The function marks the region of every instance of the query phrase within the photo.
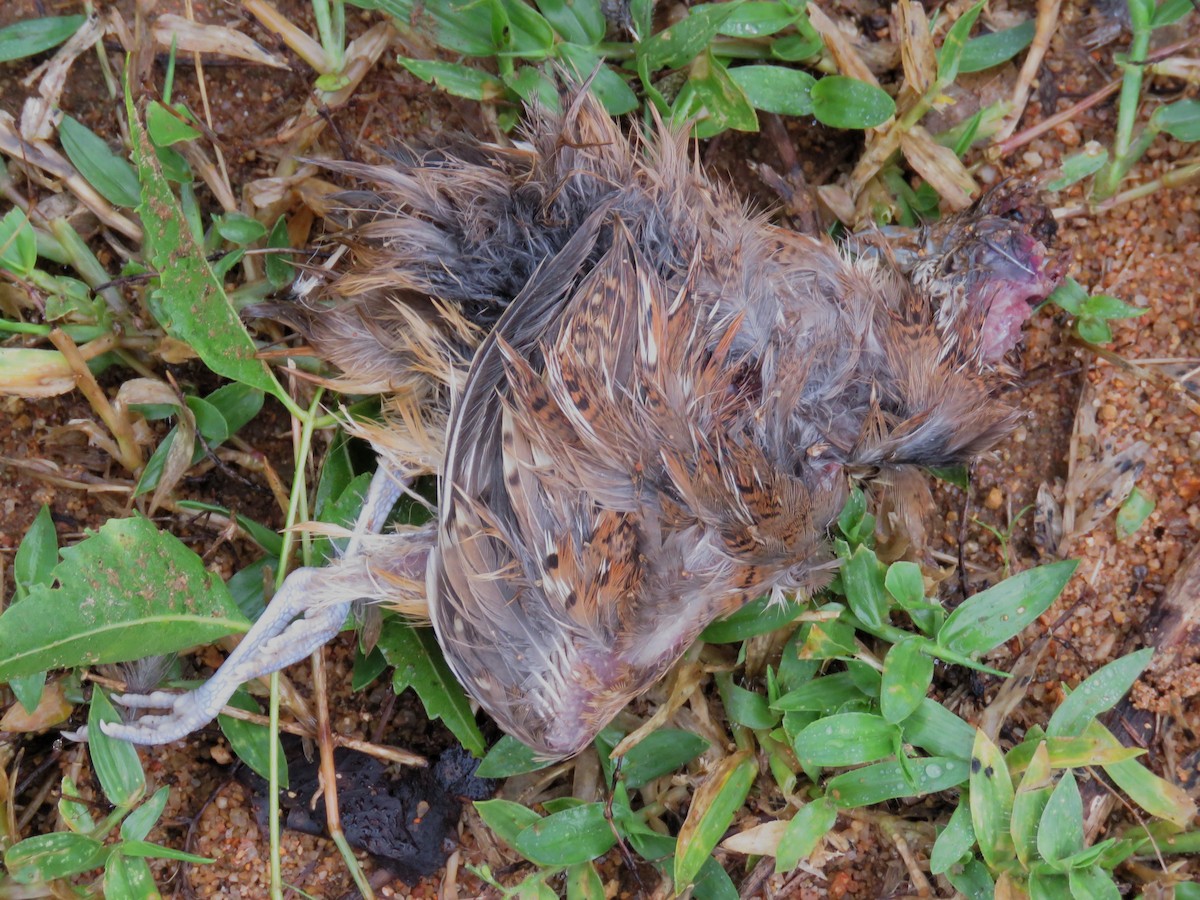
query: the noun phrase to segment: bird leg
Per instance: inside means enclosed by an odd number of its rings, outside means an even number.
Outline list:
[[[159,744],[175,741],[200,728],[215,718],[241,684],[281,669],[304,658],[331,639],[342,626],[355,599],[379,597],[386,588],[373,573],[369,555],[363,551],[364,538],[380,532],[391,509],[406,487],[406,481],[381,460],[370,486],[352,536],[341,559],[327,568],[300,568],[291,572],[264,612],[221,666],[201,688],[182,694],[166,691],[118,696],[115,701],[130,709],[168,709],[168,713],[145,716],[132,723],[100,723],[104,734],[138,744]],[[86,727],[73,736],[86,739]]]

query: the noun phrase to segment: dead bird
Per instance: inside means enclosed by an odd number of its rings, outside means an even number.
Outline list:
[[[434,153],[397,155],[389,166],[336,165],[369,186],[337,199],[356,262],[325,292],[272,314],[291,321],[340,372],[343,389],[387,393],[387,425],[364,429],[382,459],[350,549],[328,569],[298,569],[222,668],[196,693],[127,695],[123,705],[171,710],[103,730],[139,744],[175,740],[211,720],[239,683],[301,659],[338,631],[354,599],[426,601],[446,659],[467,690],[503,728],[548,758],[571,756],[672,666],[705,626],[759,596],[811,592],[832,574],[828,531],[855,477],[920,503],[919,467],[958,465],[990,447],[1013,426],[1016,411],[996,396],[1012,375],[1004,361],[1032,308],[1061,278],[1061,267],[1042,241],[1047,220],[1020,192],[994,195],[977,210],[941,223],[908,253],[896,256],[867,235],[849,253],[828,239],[775,228],[701,171],[683,134],[662,126],[627,137],[585,90],[564,95],[561,113],[532,109],[524,143],[508,149],[461,139]],[[426,528],[373,538],[407,478],[435,471],[440,488],[436,521]]]

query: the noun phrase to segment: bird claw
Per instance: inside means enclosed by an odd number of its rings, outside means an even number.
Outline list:
[[[142,716],[132,723],[101,722],[99,727],[106,736],[144,745],[169,743],[181,739],[211,721],[224,705],[224,699],[209,689],[216,682],[215,678],[199,689],[181,694],[159,690],[148,694],[130,694],[114,696],[113,701],[129,709],[168,709],[166,713]]]

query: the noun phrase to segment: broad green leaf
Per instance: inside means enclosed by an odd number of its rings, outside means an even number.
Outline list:
[[[984,860],[994,869],[1015,853],[1009,828],[1014,796],[1012,781],[1002,753],[983,731],[978,730],[976,736],[970,768],[970,804],[973,829]]]
[[[730,722],[755,730],[769,730],[778,724],[780,717],[778,712],[772,711],[764,695],[743,688],[734,684],[731,673],[719,673],[716,677],[718,687],[727,716]]]
[[[934,700],[925,697],[918,705],[915,711],[901,723],[904,740],[936,756],[945,756],[965,761],[970,760],[975,737],[975,729],[961,718]]]
[[[930,872],[936,875],[945,873],[968,854],[975,845],[975,838],[966,792],[960,798],[946,826],[939,833],[934,843],[930,856]]]
[[[106,798],[115,806],[131,809],[145,794],[146,782],[136,748],[126,741],[107,736],[100,728],[100,722],[120,723],[122,719],[101,689],[97,685],[93,690],[88,718],[88,748],[93,769],[100,783]]]
[[[155,884],[152,872],[144,859],[126,857],[122,851],[110,854],[106,862],[103,883],[104,897],[109,898],[121,898],[121,900],[161,900],[161,896]],[[121,845],[120,850],[126,849]]]
[[[745,0],[721,25],[718,33],[729,36],[747,38],[762,37],[774,34],[792,25],[802,13],[798,13],[793,5],[772,0]]]
[[[1031,44],[1036,30],[1036,21],[1031,18],[1020,24],[1007,29],[978,36],[967,41],[959,61],[958,71],[962,74],[977,72],[996,66],[1013,58]]]
[[[383,11],[394,17],[401,28],[410,30],[455,54],[480,57],[494,56],[500,49],[494,35],[494,21],[502,10],[500,6],[473,0],[354,0],[355,6]]]
[[[1123,540],[1128,538],[1138,531],[1156,507],[1155,499],[1135,486],[1118,511],[1115,524],[1118,537]]]
[[[591,91],[601,103],[610,115],[617,116],[633,111],[638,108],[638,98],[624,78],[607,65],[600,65],[601,57],[592,48],[564,42],[557,45],[556,49],[559,57],[574,74],[582,80],[595,73],[591,83]]]
[[[268,280],[274,288],[279,289],[287,286],[292,282],[295,270],[289,253],[277,252],[267,254],[265,258],[265,269]],[[280,215],[270,232],[267,242],[268,249],[279,251],[287,250],[290,246],[290,238],[285,215]]]
[[[517,837],[515,849],[526,857],[543,865],[568,866],[599,858],[616,844],[616,834],[605,814],[605,803],[595,802],[573,807],[537,820],[521,831]]]
[[[709,749],[710,745],[707,740],[690,732],[676,729],[661,729],[648,735],[625,755],[621,768],[621,778],[627,788],[633,790],[640,788],[654,780],[675,771]]]
[[[1120,658],[1100,668],[1071,692],[1053,714],[1046,728],[1047,737],[1074,736],[1083,734],[1089,722],[1116,705],[1128,692],[1137,679],[1149,664],[1154,652],[1153,648],[1146,648]]]
[[[77,120],[65,114],[58,128],[60,141],[69,159],[82,175],[103,197],[116,206],[131,208],[137,206],[140,198],[140,187],[134,167],[125,159],[114,153],[105,141]]]
[[[732,821],[734,814],[744,804],[759,769],[753,751],[740,751],[724,758],[695,792],[685,820],[679,832],[673,871],[674,884],[678,892],[695,880]]]
[[[554,762],[538,758],[536,752],[510,735],[503,735],[486,754],[474,774],[481,778],[505,778],[515,775],[539,770],[552,764]]]
[[[1067,276],[1050,295],[1048,299],[1053,303],[1072,315],[1079,316],[1083,303],[1088,297],[1088,291],[1073,278]]]
[[[898,728],[880,716],[867,713],[849,712],[826,716],[809,725],[798,737],[795,749],[798,757],[806,767],[821,766],[843,767],[861,764],[885,758],[893,753],[899,733]]]
[[[880,697],[880,707],[885,720],[899,724],[915,711],[925,698],[932,681],[934,666],[933,659],[921,651],[921,641],[914,639],[904,639],[892,646],[885,658]]]
[[[1104,771],[1130,799],[1152,816],[1169,821],[1181,828],[1185,828],[1197,814],[1196,804],[1182,788],[1152,773],[1137,761],[1132,759],[1104,765]],[[1105,728],[1096,721],[1091,721],[1084,736],[1097,738],[1109,747],[1118,748],[1123,745]]]
[[[951,613],[936,638],[939,644],[957,653],[974,656],[988,652],[1021,632],[1051,606],[1064,588],[1079,563],[1075,560],[1064,560],[1020,573],[970,597]]]
[[[711,4],[694,10],[685,18],[673,24],[637,45],[638,55],[652,71],[665,68],[674,69],[685,65],[707,48],[722,25],[741,5],[741,0],[733,0],[733,2]]]
[[[1045,741],[1039,743],[1036,751],[1017,788],[1014,798],[1010,830],[1018,859],[1027,867],[1037,856],[1038,830],[1042,815],[1051,794],[1051,764]]]
[[[841,571],[842,582],[848,605],[856,617],[868,627],[877,628],[887,620],[889,605],[884,585],[884,571],[874,552],[863,544],[855,549],[850,559],[843,564]]]
[[[17,884],[34,884],[73,876],[102,866],[109,851],[101,842],[87,836],[68,832],[56,832],[33,836],[8,848],[4,855],[5,869]]]
[[[175,144],[197,139],[202,133],[188,121],[190,117],[181,103],[168,107],[157,101],[150,101],[146,108],[146,130],[155,147],[166,148]]]
[[[133,150],[142,190],[142,201],[137,210],[145,226],[145,252],[152,267],[159,273],[159,286],[152,294],[151,305],[160,323],[171,335],[192,347],[210,369],[218,374],[276,395],[285,405],[292,401],[262,362],[255,357],[258,351],[192,235],[182,210],[163,174],[155,149],[137,115],[127,77],[125,102],[133,140]]]
[[[1107,162],[1109,157],[1108,150],[1099,144],[1091,141],[1084,150],[1063,160],[1061,167],[1062,175],[1047,184],[1047,191],[1061,191],[1100,170]]]
[[[288,768],[282,745],[277,736],[273,737],[271,729],[267,726],[226,715],[219,715],[216,719],[236,756],[263,779],[269,779],[271,750],[274,745],[279,767],[279,786],[287,789],[289,782]],[[230,699],[226,705],[248,712],[261,713],[261,709],[255,700],[243,689],[239,689]]]
[[[863,699],[865,696],[848,672],[841,672],[815,679],[795,690],[781,696],[771,707],[780,711],[810,712],[830,712],[849,702]]]
[[[1073,773],[1068,769],[1056,785],[1045,805],[1037,832],[1037,848],[1042,859],[1052,862],[1062,860],[1083,849],[1084,829],[1082,800]]]
[[[818,55],[824,47],[824,43],[819,34],[788,34],[773,41],[770,48],[772,56],[777,59],[790,62],[802,62]]]
[[[242,245],[250,244],[266,236],[267,232],[266,227],[255,219],[240,213],[232,212],[214,218],[214,225],[221,237],[233,244]]]
[[[540,821],[542,817],[522,804],[502,799],[495,799],[484,801],[476,801],[474,805],[483,820],[495,834],[511,847],[515,848],[517,839],[522,831],[536,822]]]
[[[14,557],[13,568],[15,587],[15,602],[20,601],[37,585],[49,586],[53,584],[53,571],[58,562],[59,554],[56,529],[48,506],[44,504],[23,538]]]
[[[911,760],[907,764],[892,760],[860,767],[831,778],[826,785],[827,795],[840,807],[846,808],[873,805],[888,800],[939,792],[964,783],[969,777],[968,765],[962,761],[941,757],[929,757]]]
[[[803,859],[807,858],[816,848],[821,839],[830,831],[836,822],[837,814],[837,806],[827,797],[821,797],[800,808],[789,822],[786,830],[777,847],[775,869],[777,873],[791,871]]]
[[[723,64],[709,51],[705,51],[692,65],[689,78],[678,95],[672,109],[672,119],[677,125],[694,121],[693,132],[699,138],[711,137],[725,130],[758,131],[757,115],[743,91],[731,77]]]
[[[604,885],[595,866],[590,860],[573,866],[566,873],[567,900],[606,900]]]
[[[731,615],[715,621],[701,632],[700,639],[708,643],[733,643],[757,635],[776,631],[795,619],[804,609],[803,605],[792,600],[773,602],[770,596],[763,596],[747,604]]]
[[[35,586],[26,600],[9,608],[0,618],[0,646],[5,647],[5,657],[0,663],[0,681],[49,669],[127,661],[176,651],[214,640],[249,627],[221,580],[207,571],[199,557],[173,536],[159,531],[146,518],[112,519],[96,532],[72,547],[65,548],[53,574],[60,587]]]
[[[1072,897],[1090,900],[1120,900],[1122,894],[1114,880],[1111,872],[1097,864],[1087,868],[1073,867],[1068,870],[1068,879]],[[1174,900],[1186,900],[1176,888]]]
[[[476,756],[482,756],[487,748],[465,693],[445,662],[432,630],[428,628],[417,629],[394,619],[385,622],[377,645],[389,663],[396,667],[393,679],[393,690],[398,693],[410,686],[416,691],[431,719],[441,719],[467,749]]]
[[[68,15],[36,18],[19,21],[0,29],[0,63],[12,61],[34,55],[54,47],[63,42],[73,35],[86,20],[85,15]]]
[[[5,269],[22,278],[27,278],[36,266],[37,255],[36,236],[28,221],[26,214],[19,207],[13,206],[0,221],[0,268]]]
[[[996,894],[996,886],[986,866],[977,859],[973,857],[960,866],[953,866],[945,872],[945,876],[956,890],[970,900],[993,900]]]
[[[1149,127],[1166,132],[1179,141],[1190,142],[1200,141],[1200,100],[1184,99],[1158,107],[1151,117]]]
[[[812,114],[813,106],[811,90],[817,80],[807,73],[796,69],[769,65],[744,65],[728,70],[733,81],[739,85],[753,106],[761,111],[793,116],[806,116]]]
[[[163,812],[169,795],[169,788],[164,785],[136,809],[121,823],[120,832],[122,840],[126,841],[133,840],[137,841],[144,840]]]
[[[1128,304],[1113,296],[1104,294],[1094,294],[1089,296],[1084,300],[1080,310],[1080,315],[1106,320],[1135,318],[1145,314],[1149,309],[1135,306]]]
[[[1154,12],[1149,25],[1155,29],[1174,23],[1195,10],[1193,0],[1161,0]]]
[[[554,29],[565,41],[580,45],[595,45],[604,39],[607,26],[601,2],[597,0],[536,0],[537,8]],[[589,73],[583,73],[584,77]]]
[[[850,77],[833,75],[822,78],[812,86],[813,115],[822,123],[833,128],[861,130],[881,125],[895,114],[895,102],[887,93],[877,86]]]
[[[957,77],[965,54],[970,32],[983,9],[986,0],[980,0],[974,6],[964,12],[949,29],[937,54],[937,81],[939,85],[945,86],[953,83]]]

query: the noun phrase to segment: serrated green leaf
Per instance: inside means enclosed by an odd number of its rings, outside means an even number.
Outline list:
[[[377,645],[388,661],[396,667],[393,679],[393,688],[397,694],[409,686],[416,691],[431,719],[441,719],[467,749],[476,756],[484,756],[486,746],[465,693],[445,662],[432,630],[428,628],[417,629],[392,618],[385,622]]]
[[[0,663],[0,681],[49,669],[134,660],[205,643],[249,627],[221,580],[207,571],[199,557],[175,537],[159,531],[146,518],[113,519],[75,546],[62,549],[62,561],[53,571],[60,588],[36,586],[26,600],[9,608],[0,618],[0,646],[5,647],[5,657]]]
[[[163,174],[155,149],[137,115],[126,78],[126,108],[132,134],[134,158],[142,189],[142,201],[137,210],[145,226],[145,252],[152,267],[159,273],[159,288],[153,292],[152,308],[168,333],[192,347],[213,372],[275,395],[287,405],[292,401],[257,355],[258,351],[221,286],[214,276]]]

